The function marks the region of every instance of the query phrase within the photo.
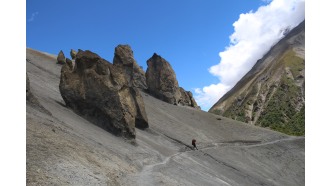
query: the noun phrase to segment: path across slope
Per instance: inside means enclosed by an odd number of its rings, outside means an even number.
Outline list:
[[[178,156],[182,158],[190,159],[192,158],[195,160],[190,162],[192,167],[194,162],[200,168],[202,164],[196,162],[204,160],[200,159],[194,159],[195,154],[200,154],[211,160],[220,165],[227,168],[226,169],[249,180],[249,181],[255,185],[269,185],[273,182],[264,182],[255,178],[253,174],[252,175],[248,172],[241,171],[237,165],[233,165],[222,160],[217,158],[204,150],[217,149],[224,147],[229,148],[237,148],[254,147],[271,145],[279,143],[287,142],[302,139],[304,138],[299,137],[288,137],[288,138],[271,141],[262,143],[261,141],[244,141],[240,140],[220,142],[216,142],[209,144],[203,144],[204,147],[200,147],[199,150],[192,150],[192,147],[188,145],[183,143],[179,140],[174,139],[170,138],[173,142],[181,144],[180,151],[165,157],[163,157],[161,161],[151,164],[145,165],[140,172],[133,175],[128,176],[128,178],[133,178],[137,180],[137,182],[132,182],[138,185],[156,185],[159,181],[159,177],[163,177],[163,179],[166,179],[166,176],[162,176],[163,174],[167,174],[165,170],[168,168],[171,170],[169,163],[171,161],[177,163],[173,159]],[[216,177],[217,183],[219,185],[232,185],[224,179],[222,179],[206,166],[202,166],[206,170],[208,170],[203,173],[209,177]]]

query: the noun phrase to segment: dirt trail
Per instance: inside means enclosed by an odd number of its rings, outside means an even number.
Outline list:
[[[216,147],[226,146],[239,147],[257,147],[267,145],[269,145],[281,142],[295,140],[304,139],[304,137],[300,137],[290,136],[289,137],[271,141],[265,142],[260,141],[256,140],[237,140],[231,141],[217,142],[206,144],[204,144],[202,145],[207,147],[203,147],[199,148],[199,150],[203,150],[210,149]]]
[[[161,166],[166,166],[175,156],[179,156],[183,154],[188,153],[200,152],[205,156],[209,157],[218,163],[220,163],[237,171],[240,171],[235,168],[227,164],[216,159],[216,158],[202,150],[205,150],[217,148],[222,146],[241,147],[255,147],[260,146],[269,145],[286,141],[294,140],[299,139],[303,139],[300,137],[290,137],[282,139],[266,142],[262,143],[261,141],[245,140],[238,140],[221,142],[217,142],[206,144],[202,144],[207,147],[201,147],[197,150],[192,150],[192,147],[182,142],[181,141],[165,135],[166,137],[171,139],[179,143],[185,150],[178,152],[166,157],[160,162],[155,163],[144,166],[140,172],[136,173],[133,177],[138,178],[136,183],[135,184],[142,186],[155,185],[154,179],[155,175],[153,174],[157,174],[159,171],[154,168]],[[221,182],[227,185],[225,181],[218,178]]]
[[[167,157],[162,161],[161,162],[149,165],[144,166],[141,172],[137,174],[138,180],[138,185],[155,185],[155,183],[153,181],[152,174],[155,167],[162,165],[166,165],[173,157],[178,155],[182,153],[184,152],[179,152]]]

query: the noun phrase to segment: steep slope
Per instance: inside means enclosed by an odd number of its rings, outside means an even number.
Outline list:
[[[59,91],[61,65],[56,64],[56,56],[49,55],[32,49],[27,49],[27,72],[30,82],[30,90],[43,107],[52,113],[48,114],[27,103],[26,123],[27,135],[26,144],[27,148],[26,157],[26,163],[27,185],[138,185],[142,186],[149,185],[304,185],[305,181],[304,161],[305,137],[292,137],[270,130],[246,124],[189,107],[177,106],[163,102],[141,91],[144,100],[150,128],[146,130],[136,130],[136,144],[131,144],[91,123],[66,107]],[[192,151],[189,146],[192,138],[196,138],[198,150]]]
[[[305,21],[293,29],[282,39],[275,45],[271,49],[262,59],[258,60],[252,69],[227,93],[214,105],[211,107],[210,112],[222,115],[233,119],[260,126],[269,128],[292,135],[304,135],[304,120],[305,98],[304,94],[305,78]]]

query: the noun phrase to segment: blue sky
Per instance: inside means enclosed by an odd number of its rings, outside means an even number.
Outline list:
[[[227,71],[231,74],[223,76],[221,64],[225,64],[233,58],[221,60],[220,54],[238,43],[246,37],[251,38],[260,38],[259,35],[252,36],[241,31],[246,29],[248,33],[258,33],[257,28],[249,26],[248,22],[255,19],[248,18],[259,12],[260,7],[270,7],[272,1],[262,0],[232,0],[228,1],[212,0],[205,1],[197,0],[162,0],[158,1],[150,0],[123,0],[119,1],[109,0],[88,1],[74,0],[67,1],[61,0],[52,1],[26,0],[26,43],[27,47],[57,55],[61,49],[68,58],[70,49],[76,49],[91,50],[107,60],[112,62],[115,47],[120,44],[129,44],[132,48],[136,60],[143,69],[147,69],[146,61],[151,57],[154,52],[166,59],[172,66],[175,72],[180,86],[192,92],[198,104],[206,111],[227,91],[237,82],[238,78],[246,73],[251,68],[252,62],[256,58],[262,57],[263,51],[256,49],[257,57],[249,57],[249,65],[241,64],[240,70],[232,69]],[[283,24],[271,29],[278,33],[282,27],[289,27],[298,23],[303,18],[299,18],[291,23]],[[288,6],[287,0],[274,0],[279,2],[277,8]],[[280,33],[277,38],[272,40],[264,39],[268,43],[275,42],[281,37]],[[241,51],[250,52],[244,49],[238,50],[237,56],[243,55]],[[288,0],[296,4],[305,0]],[[261,47],[265,48],[264,43],[257,41]],[[282,16],[284,21],[286,16],[290,16],[290,12]],[[240,22],[245,16],[248,21]],[[254,20],[249,24],[258,25]],[[262,13],[267,15],[267,10]],[[222,81],[228,83],[223,85]],[[258,17],[268,17],[262,15]],[[235,28],[234,23],[237,23]]]

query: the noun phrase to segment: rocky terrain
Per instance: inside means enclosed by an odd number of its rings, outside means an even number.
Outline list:
[[[135,143],[131,143],[109,132],[71,106],[69,101],[64,100],[60,90],[61,76],[74,76],[66,82],[74,87],[74,82],[90,86],[98,78],[102,78],[102,74],[108,72],[98,69],[98,65],[107,66],[111,74],[111,67],[105,64],[101,57],[93,54],[86,55],[94,56],[95,62],[90,65],[84,64],[83,59],[87,51],[78,51],[76,59],[63,65],[57,63],[57,56],[27,48],[26,52],[27,86],[26,119],[26,185],[135,185],[238,185],[305,185],[305,138],[290,136],[270,130],[247,124],[200,110],[190,106],[178,105],[171,104],[158,99],[146,91],[139,90],[144,105],[149,127],[145,129],[135,128]],[[197,150],[191,150],[191,141],[194,137],[197,141]],[[79,94],[86,93],[86,98],[88,90],[86,86]],[[96,83],[101,84],[110,80],[105,78]],[[82,74],[73,74],[74,68]],[[113,89],[107,82],[105,88]],[[79,62],[85,67],[79,70]],[[93,74],[94,78],[82,78]],[[120,78],[126,74],[121,72]],[[30,101],[32,94],[34,101]]]
[[[275,45],[271,49],[262,59],[258,60],[252,69],[227,93],[214,105],[210,108],[209,112],[217,114],[254,125],[265,127],[292,135],[304,135],[305,133],[305,78],[305,21],[293,29],[281,40]]]

